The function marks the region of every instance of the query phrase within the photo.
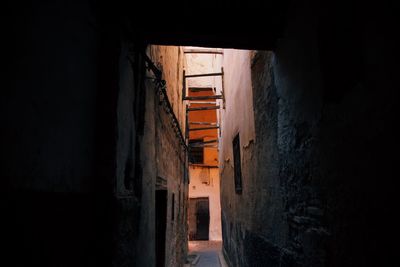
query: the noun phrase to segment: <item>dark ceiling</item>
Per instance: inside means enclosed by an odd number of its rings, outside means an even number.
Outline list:
[[[147,2],[138,9],[136,5],[124,10],[130,19],[135,38],[139,41],[153,44],[176,45],[187,45],[228,48],[263,49],[273,49],[278,38],[282,36],[285,26],[289,0],[278,1],[264,0],[250,0],[246,1],[240,0],[206,0],[194,2],[184,1],[173,1]]]

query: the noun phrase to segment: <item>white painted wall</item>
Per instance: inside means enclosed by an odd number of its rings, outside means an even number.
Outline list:
[[[191,178],[189,186],[189,197],[191,198],[208,197],[209,199],[210,216],[209,239],[212,240],[222,240],[221,221],[220,189],[219,168],[207,168],[203,167],[191,166],[189,170],[189,174]],[[210,181],[209,185],[204,184],[201,182],[200,175],[204,175],[204,169],[208,169],[210,174],[209,181]]]

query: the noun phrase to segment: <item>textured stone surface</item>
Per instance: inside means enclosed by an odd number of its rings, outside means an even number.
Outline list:
[[[383,26],[381,21],[369,20],[367,14],[374,14],[374,9],[369,6],[355,17],[356,5],[345,8],[339,4],[329,9],[322,9],[310,3],[294,3],[285,36],[279,42],[275,52],[257,52],[253,54],[251,66],[255,130],[255,141],[248,147],[242,146],[243,186],[243,195],[234,194],[233,173],[226,167],[222,174],[222,213],[224,250],[232,266],[366,266],[389,265],[390,258],[394,258],[394,241],[389,238],[395,231],[393,219],[388,219],[393,208],[395,167],[393,153],[396,141],[394,125],[396,111],[393,68],[394,62],[390,55],[394,50],[391,42],[385,42],[380,37],[391,38],[389,32],[383,29],[379,33],[373,29]],[[249,106],[236,105],[237,113],[232,116],[240,133],[245,129],[239,119],[242,114],[240,110]],[[222,158],[228,164],[231,151],[223,151]],[[378,12],[389,14],[388,10],[378,8]],[[231,141],[229,137],[222,140],[230,146]]]
[[[141,148],[145,151],[150,151],[150,156],[144,155],[143,164],[148,165],[148,172],[144,173],[144,177],[160,177],[166,180],[168,193],[167,200],[166,251],[166,266],[181,266],[185,262],[187,251],[187,213],[188,185],[185,177],[186,159],[186,153],[172,127],[171,115],[166,112],[163,105],[159,105],[159,96],[153,86],[147,83],[146,91],[148,95],[153,95],[146,101],[152,101],[152,103],[147,102],[148,109],[146,111],[149,116],[155,116],[150,120],[146,120],[146,124],[151,124],[145,130],[144,137],[149,139],[149,143],[143,143]],[[163,75],[167,85],[167,92],[172,107],[182,130],[185,126],[184,121],[183,105],[181,100],[182,84],[183,53],[181,47],[151,46],[150,51],[151,58],[163,71]],[[154,206],[149,205],[148,201],[144,200],[143,204],[145,209],[145,213],[152,214],[152,210]],[[142,225],[151,231],[153,219],[149,216],[148,221],[143,221]],[[149,242],[149,234],[142,233],[144,247]],[[153,190],[150,181],[144,181],[144,190]],[[140,266],[151,266],[148,260],[142,258]],[[136,248],[141,251],[143,246],[140,245]],[[172,202],[172,194],[174,194],[174,207]],[[174,216],[172,219],[172,210],[174,208]],[[152,246],[147,249],[152,252]],[[150,157],[154,154],[154,158]]]

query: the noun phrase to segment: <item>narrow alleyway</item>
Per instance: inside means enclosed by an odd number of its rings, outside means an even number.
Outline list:
[[[189,241],[189,258],[191,259],[191,263],[187,264],[185,267],[193,266],[200,267],[227,267],[227,265],[221,251],[222,247],[222,242],[218,241]]]
[[[399,145],[399,42],[397,37],[399,13],[393,1],[331,1],[269,0],[135,1],[56,0],[52,1],[5,1],[2,34],[4,76],[0,98],[1,156],[0,208],[3,226],[0,231],[2,249],[1,266],[83,267],[196,267],[243,267],[361,267],[394,266],[398,259],[398,237]]]

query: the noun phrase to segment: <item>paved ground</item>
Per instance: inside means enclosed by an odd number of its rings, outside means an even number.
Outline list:
[[[222,243],[218,241],[189,241],[189,254],[194,254],[199,255],[199,258],[195,265],[191,266],[202,267],[218,267],[225,266],[223,258],[221,266],[221,260],[220,258],[222,254],[220,253],[221,251]]]

